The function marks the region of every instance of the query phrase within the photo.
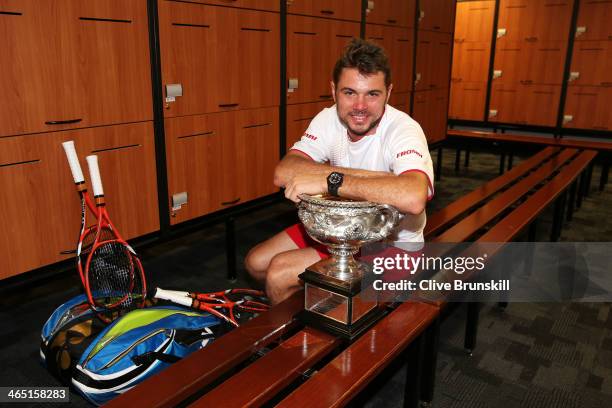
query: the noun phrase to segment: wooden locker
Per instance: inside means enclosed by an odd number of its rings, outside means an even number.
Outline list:
[[[489,65],[491,53],[490,46],[490,42],[483,42],[479,43],[473,42],[463,42],[459,43],[455,43],[453,48],[452,69],[451,82],[487,82],[489,73]]]
[[[434,90],[414,92],[414,104],[412,117],[421,125],[426,136],[428,143],[434,143],[442,140],[446,138],[448,102],[448,89],[439,89]]]
[[[489,108],[489,121],[494,122],[525,125],[546,126],[556,126],[561,87],[553,85],[549,85],[493,84],[491,94],[491,100]]]
[[[498,26],[498,43],[525,41],[529,42],[544,41],[567,41],[569,34],[573,5],[573,0],[501,0],[499,9]],[[505,30],[504,34],[500,30]]]
[[[338,19],[344,20],[357,21],[361,20],[361,0],[287,0],[287,13]]]
[[[425,90],[439,88],[448,88],[450,79],[451,63],[451,35],[444,33],[440,33],[428,31],[419,31],[417,41],[416,71],[415,76],[415,90]]]
[[[368,24],[366,26],[366,39],[376,43],[384,48],[389,60],[391,66],[393,89],[397,92],[407,92],[411,89],[413,62],[413,34],[411,29]]]
[[[414,27],[415,22],[416,2],[415,0],[375,0],[368,3],[368,8],[366,8],[366,22],[371,23],[407,27]]]
[[[487,82],[452,82],[450,92],[449,118],[454,119],[478,121],[482,121],[484,113],[486,98],[487,86]]]
[[[172,1],[194,3],[214,5],[228,6],[240,8],[244,8],[257,10],[272,11],[280,12],[280,5],[278,1],[262,0],[165,0],[168,1]]]
[[[83,104],[85,95],[79,94],[80,86],[78,79],[78,56],[74,39],[76,25],[71,20],[72,13],[59,13],[55,10],[57,5],[52,2],[43,2],[32,0],[1,0],[0,5],[0,49],[0,87],[3,94],[0,100],[0,136],[68,129],[88,124],[88,119]]]
[[[448,33],[452,33],[454,29],[455,10],[456,0],[428,0],[426,1],[420,1],[419,3],[420,11],[419,9],[418,24],[419,30],[427,30]]]
[[[280,159],[279,130],[279,115],[278,108],[266,108],[268,109],[248,110],[236,112],[237,118],[233,121],[234,125],[235,151],[232,158],[232,164],[236,170],[236,196],[230,199],[230,203],[242,203],[277,192],[278,188],[273,185],[274,171]]]
[[[90,125],[134,122],[153,119],[147,9],[146,2],[115,0],[100,0],[93,2],[84,2],[80,0],[71,0],[70,5],[75,12],[76,32],[75,38],[78,56],[78,67],[84,102]],[[66,5],[62,4],[62,12],[66,11]]]
[[[176,96],[175,101],[165,101],[165,116],[169,117],[267,106],[277,106],[279,102],[278,78],[280,74],[279,50],[280,32],[279,13],[274,13],[203,5],[192,3],[164,2],[160,0],[159,7],[163,97],[168,97],[166,86],[176,84],[182,85],[182,96]],[[245,54],[249,64],[244,62]]]
[[[399,110],[404,112],[410,114],[410,98],[411,92],[396,92],[392,91],[388,104]]]
[[[612,40],[612,26],[609,21],[612,21],[612,1],[588,0],[582,0],[580,4],[579,12],[577,22],[577,31],[575,34],[576,41],[607,40]]]
[[[533,35],[540,41],[558,41],[567,42],[569,37],[574,0],[539,0],[535,2],[536,23],[535,22]]]
[[[487,0],[483,1],[457,2],[456,19],[454,35],[455,45],[466,42],[487,43],[491,43],[493,27],[493,23],[495,12],[495,0]]]
[[[563,127],[568,128],[597,130],[608,131],[612,130],[612,118],[610,114],[610,106],[612,106],[612,87],[576,86],[571,85],[567,89],[567,94],[564,111]]]
[[[334,65],[348,43],[354,37],[359,37],[360,25],[356,23],[310,17],[287,15],[287,76],[289,83],[297,81],[297,88],[287,88],[287,104],[312,102],[332,99],[330,84]]]
[[[74,140],[85,176],[89,180],[85,156],[91,154],[98,154],[102,179],[109,213],[123,237],[127,239],[153,232],[159,229],[153,127],[151,121],[134,124],[110,126],[7,138],[0,139],[0,190],[4,191],[0,196],[0,220],[4,233],[0,239],[0,255],[3,260],[3,267],[0,271],[0,279],[73,257],[60,252],[75,249],[80,225],[80,203],[61,143],[68,140]]]
[[[535,42],[531,43],[517,42],[496,46],[493,81],[502,84],[511,84],[515,83],[528,84],[538,84],[561,85],[563,78],[563,72],[567,47],[567,42]]]
[[[612,40],[610,41],[575,41],[574,46],[571,67],[571,71],[570,78],[572,85],[612,86]]]
[[[323,109],[334,105],[333,101],[329,101],[325,102],[321,102],[301,104],[291,105],[287,105],[286,141],[286,150],[288,151],[302,136],[306,130],[313,118]]]

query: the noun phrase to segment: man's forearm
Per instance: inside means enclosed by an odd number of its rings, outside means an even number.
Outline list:
[[[274,177],[274,182],[277,187],[285,187],[288,182],[296,175],[301,174],[307,174],[322,175],[326,176],[335,171],[348,175],[362,177],[370,177],[391,176],[395,177],[392,173],[379,171],[373,171],[332,166],[328,164],[316,162],[307,158],[292,154],[286,156],[277,166]]]

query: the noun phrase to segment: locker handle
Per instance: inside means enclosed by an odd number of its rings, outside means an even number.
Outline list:
[[[45,124],[50,125],[55,125],[72,124],[77,123],[82,121],[81,117],[76,119],[63,120],[55,121],[45,121]]]
[[[224,206],[232,205],[237,203],[242,199],[239,197],[235,199],[230,201],[220,203]]]
[[[319,11],[323,14],[330,15],[334,15],[334,11],[333,10],[329,10],[323,9],[325,10],[321,10]]]
[[[331,94],[327,94],[325,95],[319,95],[319,98],[328,99],[332,97],[332,95]]]
[[[453,40],[455,41],[454,42],[458,44],[465,42],[465,39],[463,38],[457,38]]]
[[[529,85],[533,83],[533,81],[531,80],[520,80],[520,83],[524,85]]]
[[[231,103],[227,104],[219,104],[218,106],[221,108],[225,108],[238,107],[239,105],[239,103]]]
[[[394,24],[398,23],[397,22],[397,20],[393,19],[389,19],[388,18],[387,23]]]
[[[536,42],[538,41],[538,37],[533,36],[531,37],[526,37],[525,40],[527,42]]]
[[[462,78],[454,77],[456,78],[451,78],[451,82],[455,82],[455,83],[463,81],[462,80]]]

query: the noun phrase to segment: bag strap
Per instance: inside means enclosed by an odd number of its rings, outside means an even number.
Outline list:
[[[159,360],[166,363],[174,363],[180,360],[181,358],[177,356],[155,351],[151,351],[135,356],[131,357],[131,359],[134,363],[134,364],[138,366],[143,365],[148,365],[152,364],[155,360]]]

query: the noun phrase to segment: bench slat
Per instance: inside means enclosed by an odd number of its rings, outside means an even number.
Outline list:
[[[206,347],[177,362],[163,371],[149,378],[138,386],[110,401],[106,406],[113,407],[139,406],[148,407],[173,407],[191,395],[195,393],[214,381],[219,377],[247,359],[254,353],[277,339],[285,333],[298,325],[293,316],[303,308],[303,291],[298,291],[289,298],[273,308],[224,335],[221,340],[212,343]]]
[[[477,131],[449,129],[446,134],[451,137],[456,137],[505,142],[512,142],[536,144],[570,148],[587,149],[591,149],[601,151],[612,151],[612,143],[595,141],[547,138],[547,137],[531,135],[521,135],[505,133],[497,133],[482,131]]]
[[[437,232],[460,215],[471,208],[483,202],[488,198],[505,187],[509,185],[521,176],[525,174],[559,151],[559,148],[547,147],[536,154],[530,157],[501,176],[497,177],[478,188],[456,200],[428,218],[424,233],[427,237]]]
[[[190,407],[204,407],[227,406],[235,407],[252,406],[259,406],[268,401],[303,372],[322,359],[340,343],[340,339],[326,333],[310,328],[306,328],[284,341],[270,352],[224,382],[195,402]]]
[[[438,308],[429,304],[408,302],[403,303],[383,319],[313,376],[283,400],[276,406],[289,408],[304,407],[332,407],[343,406],[359,392],[415,339],[423,332],[439,314]]]
[[[573,149],[566,149],[557,156],[498,196],[437,237],[431,238],[429,242],[461,242],[465,241],[477,231],[513,204],[520,198],[531,190],[538,184],[550,176],[553,172],[561,167],[577,154],[577,150]]]
[[[589,164],[597,155],[597,152],[591,150],[584,151],[568,165],[556,176],[519,206],[480,238],[478,242],[505,242],[510,241],[532,221],[564,191],[569,187],[569,186]]]

